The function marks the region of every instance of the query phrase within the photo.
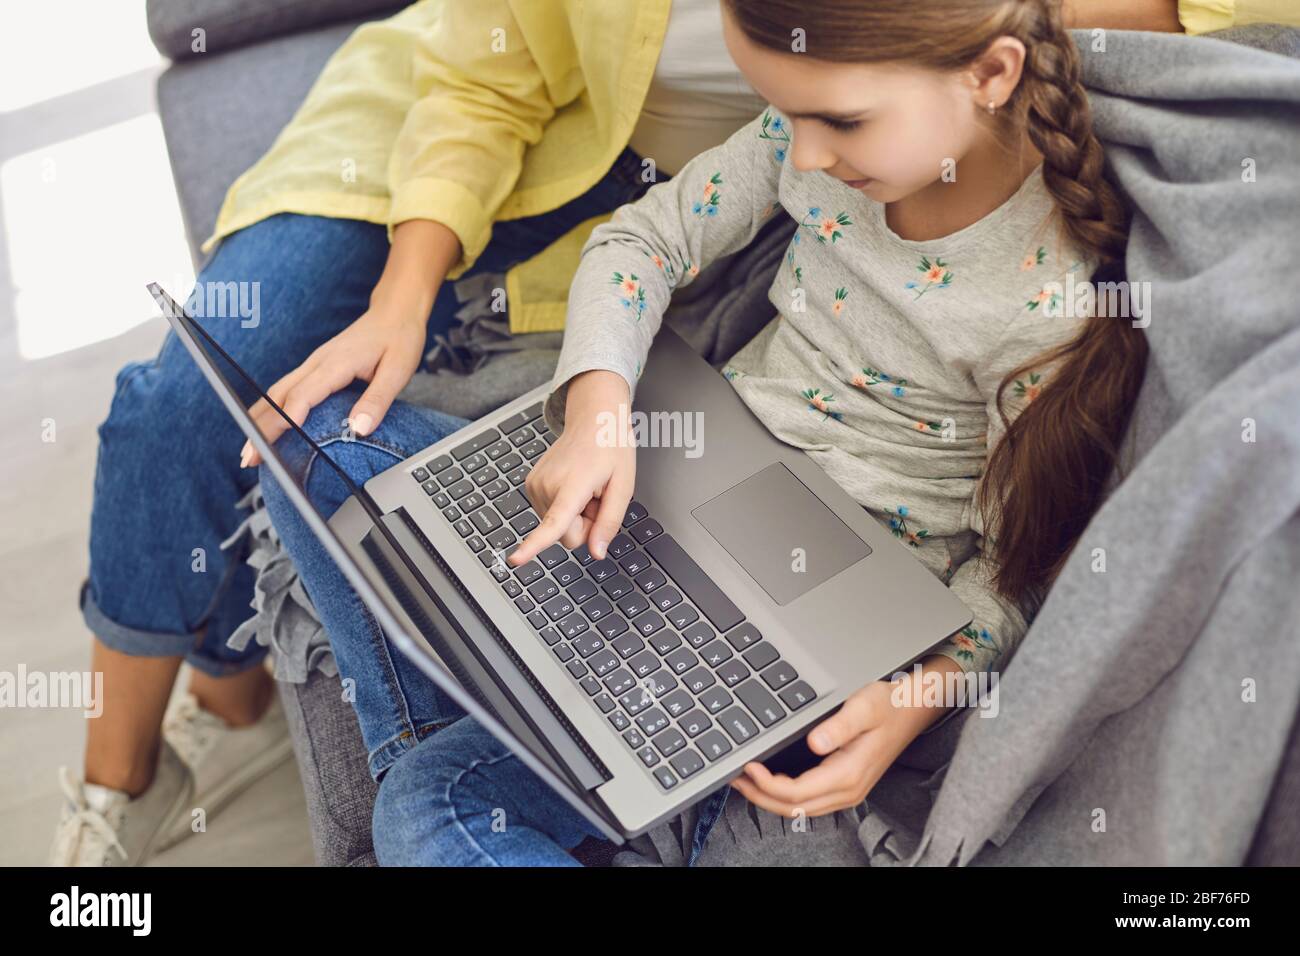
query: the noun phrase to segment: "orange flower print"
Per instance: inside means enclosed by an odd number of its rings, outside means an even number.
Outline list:
[[[692,212],[699,217],[713,217],[717,215],[721,197],[719,188],[722,183],[721,172],[715,172],[703,188],[703,201],[696,201],[692,206]]]
[[[1027,302],[1026,306],[1029,311],[1033,311],[1039,308],[1039,306],[1044,306],[1044,311],[1050,311],[1055,309],[1061,300],[1060,294],[1052,291],[1048,288],[1044,288]]]
[[[841,287],[836,289],[834,295],[834,301],[832,307],[833,314],[838,318],[841,314],[843,310],[844,304],[848,294],[845,288]]]
[[[1018,379],[1015,381],[1014,388],[1015,394],[1019,397],[1024,398],[1027,402],[1031,402],[1038,397],[1041,392],[1041,375],[1031,372],[1027,383]]]
[[[619,272],[614,272],[611,281],[618,286],[618,294],[621,305],[627,310],[633,313],[635,318],[639,321],[646,306],[645,292],[638,278],[634,273],[625,275]]]
[[[832,418],[838,421],[843,421],[842,413],[831,410],[830,406],[835,400],[833,394],[823,392],[818,388],[807,388],[800,395],[805,399],[812,410],[822,413],[825,418]]]
[[[1027,271],[1033,268],[1037,265],[1041,265],[1045,259],[1046,253],[1046,248],[1040,246],[1036,251],[1028,253],[1022,261],[1020,267],[1021,271]]]
[[[932,263],[928,257],[922,256],[917,267],[918,271],[922,273],[924,280],[924,285],[916,280],[905,283],[905,289],[917,291],[913,299],[917,299],[933,289],[945,289],[950,285],[953,279],[953,274],[948,268],[948,264],[941,258],[936,257]]]

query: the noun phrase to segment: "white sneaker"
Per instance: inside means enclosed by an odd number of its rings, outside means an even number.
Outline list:
[[[201,708],[193,694],[185,693],[177,698],[164,718],[163,735],[192,771],[196,782],[190,808],[201,808],[208,819],[256,781],[292,755],[292,742],[279,694],[273,691],[267,710],[256,723],[246,727],[232,728],[219,717]],[[158,849],[166,849],[192,834],[192,812],[181,815],[160,842]]]
[[[183,815],[194,791],[194,776],[167,741],[163,740],[153,782],[145,792],[133,799],[126,792],[74,779],[66,766],[60,768],[60,786],[67,798],[49,855],[49,866],[137,866],[159,849],[160,841]]]

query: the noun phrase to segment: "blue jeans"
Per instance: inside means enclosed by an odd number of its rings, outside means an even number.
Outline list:
[[[109,415],[100,428],[91,525],[89,575],[80,595],[83,615],[91,632],[104,644],[124,654],[183,657],[198,670],[217,676],[239,672],[257,663],[267,650],[254,642],[241,652],[227,647],[227,638],[249,617],[255,576],[241,555],[222,552],[219,546],[243,520],[235,504],[258,479],[237,464],[244,437],[179,341],[170,333],[155,360],[129,364],[119,373]],[[238,317],[201,319],[208,332],[265,388],[299,365],[317,347],[344,329],[365,311],[389,250],[385,226],[349,220],[286,214],[265,219],[226,238],[198,277],[198,289],[226,282],[259,283],[261,321],[247,329]],[[644,191],[638,156],[627,149],[604,178],[583,195],[549,213],[495,224],[491,242],[467,275],[504,270],[531,257],[587,218],[611,211]],[[429,335],[448,329],[459,306],[450,284],[444,284],[429,315]]]
[[[373,838],[377,859],[385,865],[577,865],[567,852],[588,836],[599,836],[581,816],[478,723],[442,692],[392,644],[264,466],[263,492],[268,510],[328,633],[342,678],[349,681],[372,775],[380,782],[373,818]],[[370,436],[344,439],[338,427],[361,392],[354,387],[327,400],[313,411],[304,425],[310,436],[359,485],[468,423],[463,420],[398,401]],[[322,515],[331,516],[349,496],[345,483],[329,468],[321,466],[305,441],[280,442],[286,465]],[[687,862],[694,863],[731,790],[725,786],[705,800]]]

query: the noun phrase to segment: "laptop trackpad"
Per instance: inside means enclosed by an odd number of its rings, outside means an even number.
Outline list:
[[[784,465],[778,461],[693,510],[695,517],[778,605],[785,605],[871,553],[870,547]]]

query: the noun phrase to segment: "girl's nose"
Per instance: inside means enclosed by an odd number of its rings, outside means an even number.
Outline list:
[[[804,127],[793,134],[789,159],[798,171],[807,172],[830,169],[839,159],[834,152],[827,148],[823,140],[817,134],[817,130]]]

